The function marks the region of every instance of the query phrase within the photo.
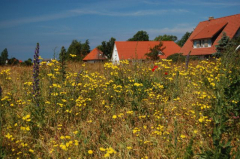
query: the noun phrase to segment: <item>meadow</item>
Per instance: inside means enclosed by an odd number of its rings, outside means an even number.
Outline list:
[[[160,158],[164,159],[189,158],[240,158],[240,126],[239,121],[240,83],[239,53],[228,52],[224,57],[216,59],[196,61],[190,61],[187,71],[184,62],[175,63],[170,60],[160,60],[156,62],[121,61],[120,65],[114,65],[110,62],[93,64],[70,62],[63,66],[60,62],[54,60],[48,65],[43,62],[39,64],[39,72],[33,72],[33,67],[13,66],[0,67],[0,115],[1,119],[0,138],[1,147],[0,158],[39,158],[43,159],[50,158],[55,159],[62,158],[66,159],[89,158],[136,158],[151,159]]]

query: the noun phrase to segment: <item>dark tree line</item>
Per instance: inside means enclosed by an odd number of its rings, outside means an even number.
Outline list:
[[[183,46],[192,33],[193,32],[186,32],[180,40],[177,40],[177,36],[164,34],[165,35],[160,35],[156,37],[155,37],[153,41],[173,41],[181,47]],[[133,37],[128,39],[128,41],[149,41],[149,36],[147,32],[142,30],[140,31],[138,31]]]
[[[67,51],[66,50],[64,46],[63,45],[59,54],[59,58],[60,62],[61,60],[72,61],[81,61],[90,51],[89,40],[86,40],[85,43],[81,43],[80,41],[74,40],[73,40],[69,47]]]
[[[114,44],[116,40],[115,38],[111,37],[109,41],[108,42],[104,41],[102,41],[102,44],[98,46],[98,49],[102,51],[105,56],[107,56],[108,59],[111,59],[114,46]]]
[[[8,52],[6,47],[2,52],[0,58],[0,65],[5,65],[7,60],[8,60]]]
[[[6,47],[2,52],[0,56],[0,65],[16,65],[20,63],[22,65],[28,66],[32,65],[32,59],[30,58],[27,60],[23,62],[18,60],[18,59],[14,57],[10,58],[8,58],[8,51]]]

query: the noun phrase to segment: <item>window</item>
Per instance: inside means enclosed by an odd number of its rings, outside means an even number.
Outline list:
[[[212,45],[212,43],[211,39],[208,39],[208,47],[211,47]]]
[[[200,48],[200,40],[195,40],[194,43],[194,48]]]
[[[204,48],[211,47],[211,39],[202,39],[200,40],[194,40],[193,43],[193,48]]]
[[[197,48],[196,44],[197,46],[197,41],[196,40],[192,43],[194,43],[193,47],[196,48]]]
[[[203,45],[204,43],[204,47],[208,47],[208,41],[209,40],[205,39]]]

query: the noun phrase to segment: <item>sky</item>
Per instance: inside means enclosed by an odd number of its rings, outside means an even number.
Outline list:
[[[232,15],[240,13],[240,0],[148,0],[61,0],[0,0],[0,53],[7,47],[9,58],[14,57],[23,61],[29,58],[33,58],[36,45],[38,42],[40,46],[40,56],[44,58],[53,58],[54,54],[57,58],[62,46],[67,49],[73,40],[81,41],[83,44],[88,38],[91,50],[100,45],[102,41],[109,41],[112,36],[118,41],[125,41],[130,38],[139,31],[143,30],[147,32],[151,41],[157,36],[166,34],[171,35],[176,35],[179,41],[185,33],[193,31],[199,22],[207,20],[211,16],[218,18]]]

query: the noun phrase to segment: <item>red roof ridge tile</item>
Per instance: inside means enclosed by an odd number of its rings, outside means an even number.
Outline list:
[[[202,22],[206,22],[213,21],[217,20],[231,17],[236,16],[240,16],[240,12],[239,14],[230,15],[222,17],[216,18],[210,20],[200,21]]]

